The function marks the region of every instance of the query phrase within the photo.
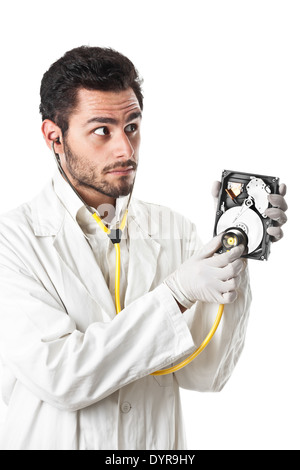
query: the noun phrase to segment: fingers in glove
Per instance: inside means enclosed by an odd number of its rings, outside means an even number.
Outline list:
[[[246,266],[246,262],[242,259],[239,258],[221,269],[218,270],[218,278],[223,281],[226,281],[235,278],[241,274],[244,270]]]
[[[213,256],[220,248],[222,245],[221,241],[222,237],[222,234],[219,235],[215,237],[202,248],[199,253],[199,258],[202,259],[209,258]]]
[[[280,195],[276,194],[272,194],[268,196],[268,199],[272,206],[275,208],[281,209],[282,211],[286,211],[288,208],[288,206],[284,197]]]
[[[238,295],[238,289],[240,285],[241,281],[241,276],[237,276],[237,277],[231,279],[224,282],[222,282],[221,291],[222,292],[221,297],[220,303],[232,303],[237,299]]]
[[[274,242],[276,242],[282,239],[283,237],[283,232],[281,228],[279,227],[271,227],[267,229],[267,233],[272,237],[271,241]]]
[[[281,226],[285,224],[287,221],[287,217],[284,211],[280,209],[272,208],[265,210],[265,215],[276,222],[277,226]]]
[[[219,196],[220,189],[221,187],[221,183],[219,181],[215,181],[212,186],[211,193],[213,197],[214,198],[218,198]]]
[[[274,221],[274,226],[267,229],[267,233],[271,236],[271,242],[277,242],[283,238],[283,232],[280,227],[287,222],[287,217],[285,213],[287,211],[288,207],[284,197],[286,195],[287,189],[286,184],[281,184],[279,187],[279,194],[272,194],[267,197],[269,201],[273,207],[266,210],[265,215]]]
[[[238,295],[236,291],[231,291],[233,292],[227,292],[222,295],[222,299],[221,299],[220,303],[224,304],[228,304],[232,303],[237,299]]]
[[[222,268],[226,267],[229,263],[233,263],[233,262],[241,257],[245,249],[243,245],[240,245],[236,247],[225,253],[220,254],[213,257],[208,260],[208,263],[212,266],[220,268]]]
[[[280,183],[279,190],[279,194],[283,196],[285,196],[287,191],[287,187],[283,182],[281,185]]]

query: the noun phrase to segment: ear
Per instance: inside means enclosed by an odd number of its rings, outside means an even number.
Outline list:
[[[51,149],[52,143],[54,142],[56,143],[55,147],[56,147],[55,151],[58,153],[62,153],[62,133],[59,127],[52,121],[48,119],[47,119],[43,121],[41,129],[45,140],[48,147]]]

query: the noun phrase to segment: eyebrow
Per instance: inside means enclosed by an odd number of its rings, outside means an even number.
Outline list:
[[[88,124],[93,123],[110,124],[117,125],[119,121],[113,118],[101,116],[99,118],[98,116],[90,119],[85,123]],[[130,114],[126,120],[126,123],[128,123],[133,120],[140,118],[142,118],[142,113],[139,111],[138,111]]]

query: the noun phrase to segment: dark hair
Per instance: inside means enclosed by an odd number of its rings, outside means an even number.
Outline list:
[[[41,99],[40,108],[42,119],[50,119],[58,125],[64,135],[68,129],[69,116],[77,103],[77,91],[82,88],[90,90],[111,91],[117,92],[132,88],[139,102],[141,109],[143,109],[143,97],[141,87],[142,82],[135,67],[129,59],[120,53],[110,48],[105,48],[84,46],[73,49],[67,52],[58,60],[54,63],[44,75],[41,82],[40,95]]]

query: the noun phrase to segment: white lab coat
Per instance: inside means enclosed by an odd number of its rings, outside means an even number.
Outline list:
[[[219,329],[211,344],[197,359],[176,374],[157,377],[149,375],[154,371],[172,364],[194,351],[211,328],[219,306],[199,303],[182,315],[176,303],[163,280],[199,247],[194,226],[184,218],[163,207],[132,200],[128,217],[128,234],[130,241],[130,257],[124,310],[116,317],[114,302],[84,234],[57,197],[51,182],[39,196],[32,201],[1,217],[0,224],[0,353],[3,364],[3,397],[9,407],[0,448],[17,450],[104,449],[182,449],[186,446],[180,402],[179,387],[201,391],[220,391],[229,378],[243,347],[251,297],[247,271],[244,275],[238,299],[233,305],[227,306]]]

